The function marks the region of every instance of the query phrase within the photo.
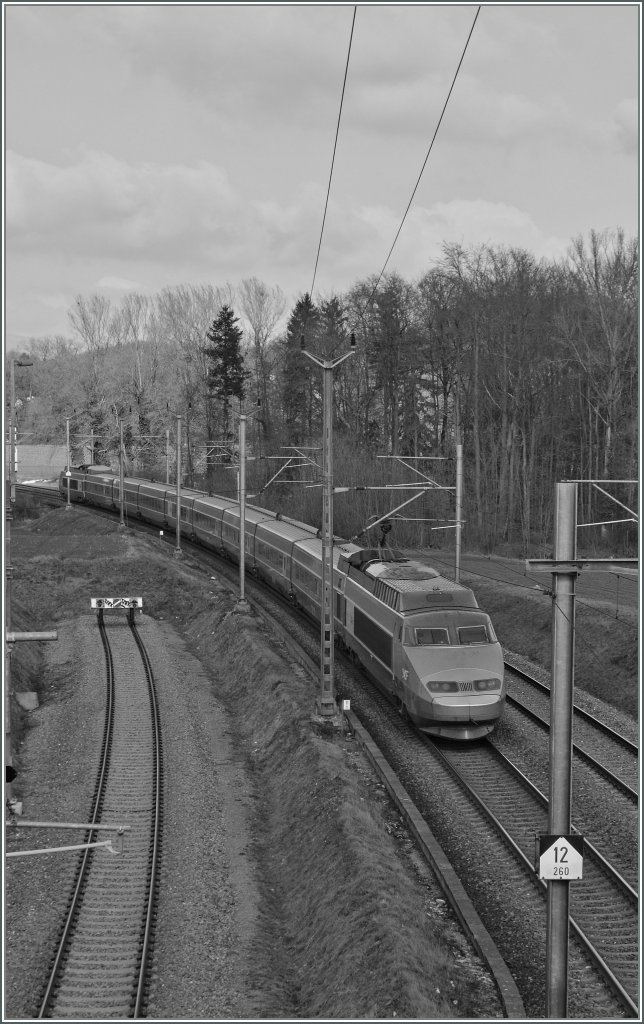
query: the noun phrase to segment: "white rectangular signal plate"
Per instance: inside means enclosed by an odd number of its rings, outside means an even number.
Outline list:
[[[538,870],[539,878],[546,880],[568,881],[583,879],[583,837],[578,835],[541,835],[539,839],[539,863]]]

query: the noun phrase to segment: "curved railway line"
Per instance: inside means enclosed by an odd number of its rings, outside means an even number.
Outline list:
[[[122,853],[118,856],[86,850],[81,854],[60,937],[40,1007],[38,1017],[69,1018],[140,1017],[145,1015],[146,984],[153,933],[162,825],[162,757],[160,719],[151,663],[135,624],[113,618],[107,623],[98,623],[105,653],[107,682],[105,728],[90,821],[93,826],[107,819],[129,827]],[[88,830],[86,841],[91,842],[95,832]]]
[[[546,886],[535,874],[535,836],[547,831],[547,798],[488,740],[464,746],[422,737],[409,727],[381,694],[357,681],[355,666],[346,665],[338,652],[339,684],[352,699],[352,707],[378,744],[433,830],[435,821],[423,804],[431,805],[431,791],[439,785],[454,795],[445,802],[446,821],[454,814],[471,823],[476,848],[485,851],[485,862],[511,882],[517,895],[512,917],[536,914],[543,919]],[[589,1005],[602,1008],[590,1016],[637,1016],[639,954],[638,897],[633,885],[616,871],[592,844],[586,843],[583,884],[571,885],[570,985],[588,996]],[[620,793],[620,798],[637,805],[638,747],[576,706],[575,734],[582,737],[574,753]],[[542,732],[549,729],[549,688],[507,662],[507,667],[519,681],[507,702]],[[293,629],[293,609],[276,599],[281,608],[276,617],[291,644],[303,646],[308,658],[317,659],[319,638],[310,622],[303,630]],[[502,920],[497,923],[481,909],[483,922],[510,966],[517,952]],[[249,579],[247,585],[262,612],[274,618],[275,593],[267,599],[265,590]],[[535,976],[543,978],[545,949],[540,940],[532,958],[522,950],[521,956]],[[464,853],[456,847],[452,853],[447,843],[445,853],[457,864]],[[412,748],[415,765],[408,777],[405,759]],[[238,578],[237,568],[231,565],[222,575]],[[207,552],[206,557],[221,568],[222,560]],[[204,550],[194,544],[200,558]],[[486,880],[493,889],[493,877]]]
[[[636,891],[588,840],[585,845],[584,885],[571,889],[572,935],[570,971],[578,974],[580,987],[593,988],[587,970],[592,967],[598,982],[598,1000],[612,1000],[615,1015],[637,1016],[638,973],[639,963],[638,896]],[[493,737],[467,745],[434,740],[416,733],[427,749],[432,749],[438,759],[442,759],[460,788],[477,807],[482,817],[482,829],[489,835],[491,823],[498,835],[493,842],[498,846],[505,846],[518,865],[518,888],[533,889],[535,898],[543,908],[547,884],[538,879],[535,872],[535,836],[548,831],[548,799],[506,758],[493,746]],[[264,589],[251,581],[250,589],[263,614],[280,626],[281,616],[275,617],[275,602],[291,616],[292,608],[271,591],[268,605]],[[375,698],[386,715],[399,719],[399,714],[380,693]],[[313,647],[303,647],[309,663],[316,655],[314,628],[308,624]],[[287,637],[289,644],[299,646],[300,640],[282,623],[280,632]],[[501,938],[487,923],[491,936],[501,946]],[[427,770],[427,779],[433,780],[432,770]],[[347,662],[348,671],[358,671]],[[602,722],[596,726],[603,736]],[[624,739],[627,748],[634,746]],[[355,714],[362,720],[359,708]]]

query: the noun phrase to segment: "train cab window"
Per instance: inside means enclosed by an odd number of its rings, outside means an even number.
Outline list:
[[[476,625],[460,627],[458,629],[459,642],[463,645],[486,644],[491,642],[484,622]]]
[[[424,627],[415,629],[416,643],[420,646],[450,645],[448,630],[444,628],[432,628]]]

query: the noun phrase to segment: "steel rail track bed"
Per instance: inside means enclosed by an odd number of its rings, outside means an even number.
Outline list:
[[[599,973],[605,981],[602,981],[604,993],[607,986],[613,993],[615,1001],[614,1007],[617,1015],[622,1014],[637,1016],[637,1008],[635,1002],[632,981],[633,956],[629,938],[627,942],[627,947],[624,952],[625,964],[616,965],[615,970],[607,965],[608,955],[605,962],[601,953],[591,952],[592,942],[587,943],[584,932],[575,923],[572,927],[574,937],[571,945],[571,964],[570,969],[572,974],[576,973],[577,978],[583,978],[582,986],[586,992],[590,984],[589,991],[602,990],[599,986],[599,976],[596,983],[592,979],[592,975],[588,974],[589,957],[593,957],[593,962]],[[536,892],[546,887],[536,879],[533,867],[533,862],[521,852],[523,874],[528,873],[532,887]],[[389,714],[399,721],[399,717],[382,695],[376,692],[375,701],[385,708],[382,714]],[[227,563],[210,552],[206,554],[210,561],[220,566]],[[190,547],[199,552],[201,557],[206,552],[198,545],[191,545],[188,541],[183,539],[186,547]],[[236,568],[230,563],[229,572],[230,578],[232,578]],[[457,778],[453,769],[444,767],[453,778]],[[596,891],[595,897],[596,901],[602,898],[601,889]],[[594,996],[589,994],[589,998],[601,1001],[602,994]],[[534,831],[539,830],[534,826],[528,829],[533,838]],[[157,530],[152,527],[148,527],[149,532],[157,535]],[[633,904],[628,912],[630,921],[633,915]],[[462,792],[464,784],[459,778],[458,785]],[[592,931],[585,918],[584,924],[588,931]],[[483,828],[489,831],[489,819],[485,818],[487,824]],[[600,923],[597,927],[601,933],[604,925]],[[516,860],[517,852],[514,848],[512,855]],[[601,869],[597,868],[598,878],[602,873]],[[543,804],[540,809],[540,814],[544,815]],[[495,932],[491,930],[490,935],[495,939]],[[271,600],[276,596],[270,590]],[[580,961],[584,961],[583,966],[578,966]],[[475,801],[478,799],[473,797],[467,798]],[[637,920],[637,910],[635,910],[635,917]],[[110,514],[109,517],[114,519],[114,515]],[[575,907],[579,902],[575,899]],[[498,935],[503,937],[503,931]],[[594,925],[592,930],[597,931]],[[637,894],[634,898],[637,902]],[[543,897],[540,902],[543,904]],[[292,614],[293,609],[289,609]],[[316,642],[312,643],[316,647]],[[512,667],[513,671],[517,671]]]
[[[579,739],[573,745],[573,753],[635,804],[640,800],[637,787],[639,780],[639,749],[637,745],[598,718],[575,704],[573,708],[575,736]],[[550,687],[506,660],[506,670],[520,681],[519,692],[508,692],[506,699],[508,705],[516,708],[546,731],[550,729]]]
[[[162,818],[162,760],[160,718],[151,665],[135,625],[127,627],[123,618],[111,619],[109,623],[98,622],[106,658],[107,679],[106,722],[91,822],[96,825],[107,818],[129,826],[124,850],[119,856],[85,850],[82,855],[38,1016],[58,1018],[144,1017],[147,979],[157,894]],[[87,831],[88,843],[94,833]]]
[[[576,937],[627,1010],[637,1015],[639,944],[638,894],[589,841],[585,842],[583,883],[571,883],[571,907],[570,926]],[[494,825],[512,844],[529,871],[535,871],[535,836],[548,831],[548,799],[488,740],[465,749],[451,743],[431,744],[438,755],[446,761]],[[543,892],[547,889],[546,882],[540,881]]]

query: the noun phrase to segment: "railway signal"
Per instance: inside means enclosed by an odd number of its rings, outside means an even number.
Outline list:
[[[142,609],[142,597],[104,597],[102,598],[91,598],[91,608],[98,611],[98,619],[99,623],[103,623],[103,611],[124,609],[128,610],[128,621],[132,626],[134,623],[134,608]]]

